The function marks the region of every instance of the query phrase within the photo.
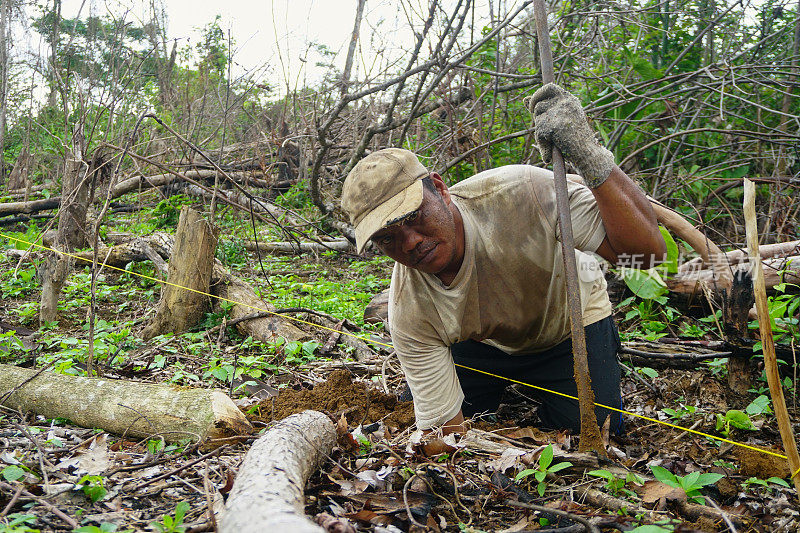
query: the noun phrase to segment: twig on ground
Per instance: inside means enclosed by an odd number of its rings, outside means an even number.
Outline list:
[[[593,533],[600,533],[599,528],[581,516],[558,509],[534,504],[520,502],[513,500],[506,500],[504,504],[514,507],[529,509],[544,512],[551,513],[561,517],[570,519],[583,525],[586,531]]]

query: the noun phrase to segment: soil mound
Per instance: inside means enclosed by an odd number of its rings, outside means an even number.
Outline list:
[[[265,400],[260,404],[260,419],[266,421],[279,420],[296,413],[311,409],[325,412],[337,418],[344,414],[351,426],[382,421],[388,426],[402,430],[414,424],[413,401],[400,402],[395,395],[389,395],[370,387],[366,383],[353,382],[350,373],[344,370],[336,370],[329,375],[327,381],[316,385],[310,390],[284,390],[276,397]]]

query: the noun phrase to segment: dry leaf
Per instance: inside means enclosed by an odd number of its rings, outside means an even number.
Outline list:
[[[643,504],[653,504],[662,500],[667,501],[685,501],[687,498],[685,491],[683,489],[670,486],[656,480],[652,480],[646,482],[640,492]]]

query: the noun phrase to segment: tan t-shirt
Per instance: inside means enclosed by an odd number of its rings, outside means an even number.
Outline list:
[[[425,429],[442,424],[457,415],[464,398],[456,373],[449,347],[454,343],[471,339],[485,342],[510,354],[525,353],[530,357],[567,339],[570,334],[569,319],[557,220],[554,184],[551,171],[526,165],[511,165],[483,172],[451,187],[450,193],[463,218],[466,244],[463,263],[453,282],[445,287],[437,277],[395,263],[389,297],[389,321],[392,340],[413,395],[418,428]],[[584,186],[569,182],[568,187],[580,283],[584,327],[612,314],[602,270],[595,257],[586,252],[595,252],[606,235],[592,192]]]

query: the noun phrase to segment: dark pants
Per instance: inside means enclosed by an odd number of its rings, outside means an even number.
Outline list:
[[[570,395],[577,396],[577,389],[573,374],[572,340],[568,340],[544,352],[522,355],[510,355],[498,349],[483,343],[471,340],[457,343],[451,346],[452,353],[455,363]],[[611,316],[585,327],[589,367],[595,402],[617,408],[621,407],[620,382],[620,368],[617,357],[617,351],[620,346],[619,335]],[[493,412],[497,410],[503,391],[511,382],[455,366],[465,397],[462,409],[466,417],[485,412]],[[569,429],[576,433],[580,431],[579,405],[576,400],[531,388],[524,388],[526,393],[540,401],[539,416],[544,427],[555,429]],[[620,413],[596,407],[597,422],[602,426],[607,416],[611,417],[611,433],[622,433],[622,421]]]

